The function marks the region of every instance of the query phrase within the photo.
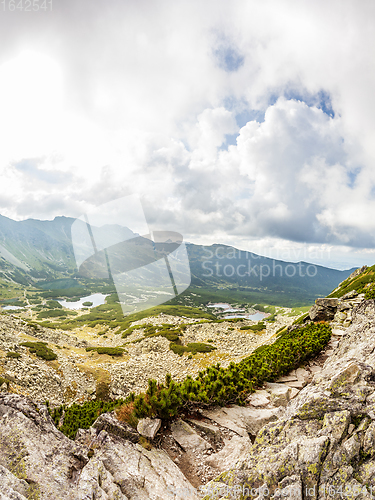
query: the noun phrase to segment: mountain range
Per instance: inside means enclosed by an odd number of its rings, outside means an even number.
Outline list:
[[[249,252],[242,251],[230,246],[217,244],[209,246],[186,243],[191,273],[191,285],[185,292],[174,300],[180,303],[188,298],[193,302],[203,302],[219,300],[287,305],[301,305],[310,304],[317,297],[326,295],[350,275],[353,269],[342,271],[303,262],[293,263],[271,259]],[[71,235],[71,227],[75,219],[62,216],[57,217],[51,221],[31,219],[16,221],[0,215],[0,284],[17,283],[26,286],[46,287],[45,283],[52,283],[51,288],[61,288],[57,281],[65,278],[80,280],[76,264]],[[127,234],[131,231],[127,228],[121,228]]]

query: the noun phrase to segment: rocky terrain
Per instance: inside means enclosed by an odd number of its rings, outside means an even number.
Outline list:
[[[247,405],[208,409],[182,414],[169,425],[156,419],[139,420],[137,430],[118,420],[114,412],[101,415],[89,429],[78,431],[73,442],[56,429],[43,402],[34,402],[22,394],[18,376],[8,383],[3,383],[0,395],[0,499],[99,499],[158,500],[256,498],[260,500],[268,498],[313,499],[346,497],[371,499],[375,480],[375,300],[366,300],[354,291],[341,298],[318,299],[305,320],[331,321],[333,336],[327,348],[316,358],[272,383],[267,383],[248,397]],[[77,353],[68,355],[66,334],[55,332],[57,345],[58,360],[42,362],[51,370],[42,374],[42,367],[34,359],[35,380],[28,382],[33,387],[52,377],[56,361],[63,367],[63,355],[69,360],[69,370],[76,370],[88,379],[77,382],[77,392],[91,382],[91,390],[95,390],[95,376],[84,375],[78,362],[83,340],[70,335],[70,349]],[[13,318],[2,317],[2,349],[26,349],[18,346],[21,339],[30,338],[29,327]],[[135,344],[138,358],[157,360],[158,348],[167,339],[155,337]],[[52,381],[56,391],[61,390],[68,373],[66,366],[59,384],[57,380]],[[186,334],[200,340],[200,329],[210,325],[197,325],[197,329],[187,330]],[[222,333],[218,338],[239,334],[244,331],[230,330],[228,334]],[[268,331],[262,342],[272,342],[274,333]],[[104,365],[113,373],[121,362]],[[214,327],[229,328],[224,322]],[[345,319],[339,314],[345,310]],[[14,331],[7,329],[11,323]]]
[[[41,327],[32,327],[25,321],[13,315],[0,314],[0,377],[7,380],[8,390],[14,393],[25,395],[37,401],[48,401],[53,405],[84,401],[95,397],[98,383],[106,383],[108,395],[115,398],[127,396],[132,391],[139,392],[145,389],[149,378],[155,378],[161,382],[169,372],[176,380],[182,380],[189,374],[194,376],[203,368],[218,362],[227,367],[231,361],[240,361],[261,344],[271,341],[276,331],[282,326],[291,324],[295,318],[280,313],[275,322],[266,324],[266,330],[259,332],[248,330],[240,330],[240,326],[255,325],[255,321],[247,320],[236,323],[225,322],[197,324],[199,320],[163,315],[132,323],[141,326],[125,339],[115,333],[108,333],[104,336],[98,336],[96,329],[78,328],[72,333]],[[209,342],[217,349],[210,353],[198,353],[190,359],[187,355],[179,356],[170,350],[168,340],[162,337],[143,338],[145,324],[171,324],[175,325],[188,324],[187,328],[182,338],[184,344],[191,342]],[[26,341],[45,341],[58,357],[53,361],[46,361],[31,353],[28,348],[21,346]],[[120,358],[85,350],[87,346],[124,347],[126,352]],[[7,357],[8,351],[20,354],[18,358]],[[281,309],[282,313],[288,313],[291,309]]]

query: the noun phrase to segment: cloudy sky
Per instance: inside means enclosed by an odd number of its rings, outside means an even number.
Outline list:
[[[180,231],[187,241],[199,243],[223,243],[286,260],[305,260],[340,268],[375,263],[375,3],[371,0],[231,0],[105,0],[55,0],[45,2],[34,0],[35,12],[25,12],[26,4],[6,0],[0,4],[0,214],[19,220],[29,218],[53,219],[57,215],[77,217],[93,207],[132,193],[140,195],[151,229]]]

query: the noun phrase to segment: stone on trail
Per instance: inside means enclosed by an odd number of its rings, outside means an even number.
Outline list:
[[[190,425],[183,421],[184,420],[179,419],[171,424],[171,428],[172,436],[185,451],[200,451],[202,452],[212,448],[209,442],[203,439]]]
[[[157,418],[156,419],[146,418],[142,418],[144,419],[140,419],[137,426],[137,430],[139,434],[145,437],[150,439],[154,439],[155,436],[161,426],[161,420]]]

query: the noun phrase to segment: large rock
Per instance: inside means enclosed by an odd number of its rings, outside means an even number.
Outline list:
[[[51,491],[56,498],[76,500],[76,481],[82,469],[88,461],[86,450],[69,439],[56,429],[48,413],[40,411],[37,405],[26,398],[13,394],[0,395],[0,464],[17,477],[25,479],[31,485],[35,485],[35,491],[40,491],[40,499],[51,499]]]
[[[28,483],[24,480],[17,477],[7,469],[0,464],[0,495],[4,495],[0,499],[4,498],[5,499],[23,500],[29,494],[30,490]]]
[[[89,499],[98,497],[85,497],[87,492],[98,491],[102,498],[130,500],[162,500],[169,498],[176,500],[185,500],[189,491],[188,499],[199,500],[194,489],[164,451],[155,449],[147,450],[138,444],[111,436],[103,430],[99,436],[99,446],[94,456],[82,471],[81,476],[83,480],[78,486],[78,491],[76,499]]]
[[[266,389],[270,392],[271,401],[274,406],[286,406],[291,398],[291,388],[287,385],[276,383],[266,383]]]
[[[145,437],[150,439],[154,439],[155,436],[161,426],[161,421],[160,419],[142,418],[144,419],[140,419],[137,426],[137,430],[139,434]]]
[[[98,434],[102,429],[113,435],[115,435],[127,440],[129,440],[135,443],[139,441],[139,435],[136,430],[126,423],[124,422],[120,422],[117,418],[115,412],[105,413],[101,414],[93,424],[92,427],[96,429]]]
[[[115,420],[114,414],[104,414],[96,422],[96,429],[92,428],[78,433],[83,444],[70,440],[56,429],[44,405],[37,405],[26,398],[15,394],[0,394],[0,500],[28,500],[32,499],[47,500],[55,499],[68,500],[144,500],[163,500],[167,498],[182,500],[189,494],[188,498],[198,500],[195,490],[164,451],[155,449],[147,450],[131,441],[133,434],[127,434],[128,429]],[[93,456],[88,457],[87,452],[90,445]]]
[[[248,437],[249,434],[255,436],[263,426],[268,422],[277,419],[281,411],[279,408],[265,409],[256,409],[249,407],[242,407],[234,405],[234,406],[226,408],[220,408],[213,410],[207,410],[202,413],[208,418],[214,421],[220,425],[229,429],[235,432],[242,437]]]
[[[218,441],[220,438],[221,433],[219,427],[216,426],[206,422],[202,420],[191,419],[187,419],[188,421],[189,422],[196,426],[199,430],[203,431],[206,435],[210,436],[214,441]]]
[[[208,450],[212,447],[209,442],[202,438],[190,425],[183,421],[184,420],[179,419],[171,424],[171,431],[173,437],[185,451],[198,451],[202,452]]]
[[[319,298],[315,300],[315,305],[310,308],[309,312],[309,316],[311,320],[316,322],[319,321],[329,321],[333,319],[335,315],[339,303],[339,299],[335,298]]]

